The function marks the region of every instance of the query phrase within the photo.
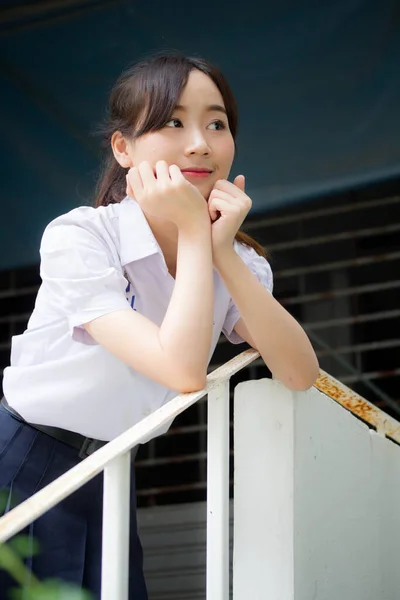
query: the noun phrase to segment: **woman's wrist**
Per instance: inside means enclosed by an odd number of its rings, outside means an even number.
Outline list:
[[[219,248],[213,248],[213,263],[215,268],[220,272],[225,268],[229,268],[229,265],[234,263],[238,256],[234,248],[232,243],[232,245],[226,246]]]
[[[211,224],[207,211],[203,217],[195,220],[188,221],[182,224],[178,228],[178,239],[207,239],[211,242]]]
[[[183,216],[176,224],[179,236],[181,234],[188,234],[195,233],[202,230],[211,231],[211,222],[206,203],[205,204],[204,209],[198,211],[197,215],[190,215],[190,218]]]

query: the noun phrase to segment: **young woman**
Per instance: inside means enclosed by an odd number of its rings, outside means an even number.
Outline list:
[[[99,185],[95,207],[80,207],[52,221],[45,230],[41,245],[41,285],[26,333],[13,338],[11,362],[4,375],[4,398],[0,415],[0,485],[21,502],[92,452],[171,399],[177,393],[201,389],[205,384],[207,367],[222,330],[232,343],[246,341],[260,352],[273,375],[294,391],[312,386],[319,372],[316,357],[303,329],[272,296],[272,273],[260,245],[238,230],[251,207],[242,174],[228,181],[235,150],[237,116],[235,100],[223,75],[205,60],[168,54],[141,62],[120,77],[112,91],[105,137],[110,150]],[[29,533],[40,541],[41,552],[29,562],[38,578],[57,577],[80,584],[100,596],[102,481],[100,475],[33,524]],[[143,600],[147,597],[142,571],[142,555],[136,529],[134,476],[132,472],[132,491],[130,599]]]

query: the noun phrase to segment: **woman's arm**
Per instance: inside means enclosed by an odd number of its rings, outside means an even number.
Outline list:
[[[144,316],[130,309],[116,311],[100,317],[84,325],[89,334],[100,344],[132,368],[166,387],[182,392],[188,392],[202,389],[205,385],[207,368],[211,343],[213,320],[213,274],[210,225],[208,218],[181,229],[179,234],[176,279],[170,303],[160,328]]]
[[[319,370],[317,358],[306,334],[294,318],[279,304],[250,271],[234,249],[233,242],[235,235],[252,205],[251,199],[245,194],[245,178],[239,174],[232,183],[224,180],[218,181],[210,195],[208,205],[212,222],[212,240],[214,264],[225,284],[241,316],[240,320],[235,329],[247,342],[258,350],[273,375],[292,390],[303,390],[309,388],[316,380]]]
[[[178,238],[176,280],[171,300],[160,328],[137,312],[124,310],[98,318],[85,327],[95,340],[134,369],[167,387],[183,392],[195,391],[204,388],[212,337],[214,292],[210,218],[204,198],[196,188],[187,181],[176,164],[168,166],[165,161],[158,161],[154,169],[146,160],[130,170],[127,178],[128,190],[140,205],[145,214],[158,216],[177,225]]]
[[[219,255],[215,265],[229,292],[241,316],[235,328],[238,334],[252,346],[258,350],[272,374],[289,388],[293,390],[304,390],[312,386],[318,376],[319,368],[317,359],[307,335],[298,323],[273,297],[256,278],[233,248],[231,250]]]

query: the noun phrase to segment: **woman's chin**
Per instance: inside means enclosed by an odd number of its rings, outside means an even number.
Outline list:
[[[203,183],[203,184],[200,183],[195,185],[195,186],[205,199],[207,202],[208,200],[213,188],[213,185]]]

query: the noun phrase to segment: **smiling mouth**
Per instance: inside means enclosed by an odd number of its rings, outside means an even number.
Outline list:
[[[182,170],[182,172],[185,176],[197,178],[205,178],[209,176],[213,173],[213,171],[206,169],[200,169],[192,168],[194,169],[189,168],[187,169]]]

